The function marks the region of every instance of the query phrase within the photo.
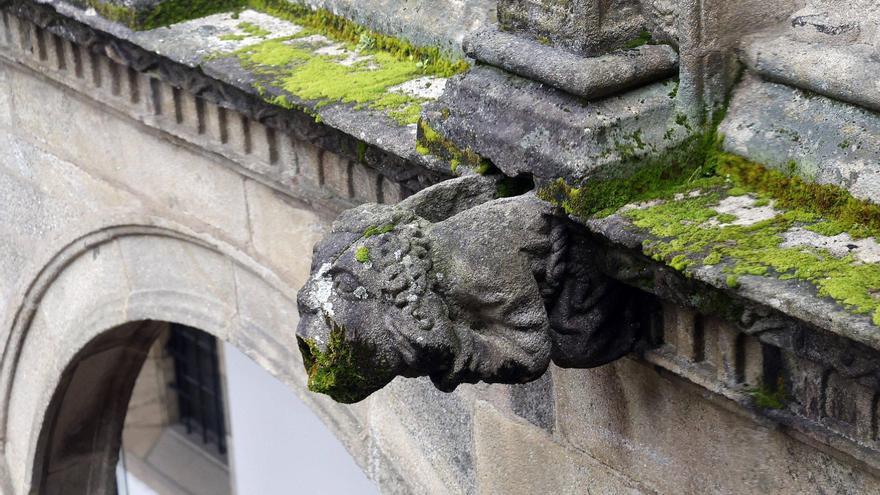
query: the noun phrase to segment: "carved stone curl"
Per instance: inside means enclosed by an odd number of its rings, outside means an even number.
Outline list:
[[[630,350],[639,332],[631,289],[602,276],[591,262],[592,248],[573,222],[533,194],[495,200],[496,180],[475,176],[447,181],[427,189],[394,206],[364,205],[345,212],[335,222],[331,232],[315,249],[311,277],[299,294],[300,322],[297,335],[312,389],[347,403],[360,401],[398,376],[429,376],[440,390],[451,391],[463,382],[522,383],[541,377],[551,360],[564,367],[593,367],[615,360]]]

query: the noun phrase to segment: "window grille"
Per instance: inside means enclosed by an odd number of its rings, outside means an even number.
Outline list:
[[[216,339],[207,333],[187,326],[175,324],[171,326],[171,332],[166,349],[174,362],[174,382],[169,386],[176,392],[179,411],[179,421],[191,437],[200,440],[206,446],[215,446],[220,454],[226,455],[226,438],[224,412],[224,404],[219,369]]]

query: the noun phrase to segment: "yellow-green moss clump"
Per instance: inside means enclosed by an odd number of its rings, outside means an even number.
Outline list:
[[[328,395],[340,403],[354,403],[360,401],[389,382],[395,376],[390,371],[384,368],[381,362],[377,362],[373,352],[369,349],[355,343],[347,341],[344,329],[328,318],[327,323],[331,330],[326,350],[322,351],[314,340],[298,338],[299,347],[308,376],[308,387],[311,391]]]
[[[363,263],[367,263],[370,259],[370,253],[369,248],[365,247],[366,246],[362,246],[356,249],[355,258],[358,262]]]
[[[425,98],[389,91],[393,87],[423,76],[449,77],[466,70],[469,66],[465,61],[448,57],[436,47],[418,47],[404,40],[377,33],[346,19],[322,9],[313,10],[305,6],[283,0],[248,0],[247,6],[306,28],[295,36],[271,40],[246,48],[235,53],[243,65],[261,78],[258,89],[270,85],[297,99],[310,103],[310,112],[332,103],[352,104],[356,109],[368,109],[382,112],[399,125],[415,124],[418,120]],[[297,40],[315,34],[321,35],[341,44],[351,53],[356,53],[361,59],[344,64],[342,56],[314,54],[315,46],[307,41]],[[295,106],[287,96],[275,96],[268,99],[275,104],[289,108]]]
[[[796,279],[814,284],[820,296],[830,297],[854,313],[871,315],[873,323],[880,325],[880,264],[862,262],[852,255],[837,258],[825,249],[813,247],[782,247],[784,232],[800,227],[829,237],[847,232],[854,239],[871,237],[880,240],[880,206],[853,197],[843,188],[809,182],[794,175],[794,166],[788,173],[766,168],[736,156],[720,152],[715,137],[697,136],[682,147],[639,168],[628,178],[592,181],[580,188],[571,187],[561,180],[540,189],[539,196],[562,207],[570,214],[584,219],[600,218],[619,211],[623,205],[658,200],[657,204],[623,211],[619,213],[651,235],[643,244],[644,253],[688,275],[698,266],[718,265],[723,267],[728,288],[737,288],[743,275],[769,276],[784,280]],[[774,217],[749,225],[735,225],[733,215],[720,213],[715,208],[724,197],[749,195],[757,206],[772,205],[779,212]]]
[[[334,103],[349,103],[358,108],[386,111],[390,117],[402,125],[416,123],[424,99],[388,91],[392,87],[422,76],[424,71],[412,61],[401,61],[388,53],[376,51],[360,52],[369,57],[349,65],[341,65],[339,57],[328,55],[315,55],[308,43],[298,43],[295,37],[269,40],[243,49],[236,53],[243,65],[268,83],[304,101],[316,102],[315,109]],[[271,99],[273,103],[289,108],[293,106],[285,97]]]

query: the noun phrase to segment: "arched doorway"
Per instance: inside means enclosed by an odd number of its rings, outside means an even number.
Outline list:
[[[296,315],[294,280],[283,279],[234,248],[156,227],[123,226],[98,232],[75,242],[43,271],[21,305],[3,356],[5,399],[2,439],[11,493],[116,493],[115,468],[129,399],[143,364],[162,331],[171,322],[204,330],[222,348],[232,348],[287,392],[287,397],[300,397],[349,448],[357,449],[360,462],[368,462],[363,445],[363,421],[354,411],[302,394],[305,378],[295,339]],[[288,408],[277,393],[267,407]]]
[[[284,386],[238,350],[197,329],[153,320],[126,324],[106,332],[88,344],[65,373],[50,407],[49,426],[40,440],[44,455],[35,491],[42,494],[210,495],[259,493],[264,495],[297,493],[350,494],[375,493],[375,488],[330,431]]]

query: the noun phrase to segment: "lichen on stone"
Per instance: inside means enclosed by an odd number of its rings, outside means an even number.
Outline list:
[[[576,187],[560,179],[541,188],[538,193],[540,197],[561,207],[569,214],[582,220],[597,219],[616,213],[649,235],[642,245],[644,253],[689,276],[700,266],[720,266],[728,288],[735,289],[740,286],[742,277],[750,275],[808,282],[816,288],[819,296],[830,297],[852,313],[870,315],[874,324],[880,326],[880,263],[866,261],[858,256],[859,244],[851,244],[849,254],[833,253],[823,246],[832,242],[833,236],[848,235],[847,239],[880,239],[880,206],[854,197],[842,188],[808,181],[797,176],[798,168],[794,163],[781,172],[720,151],[721,138],[712,131],[693,137],[682,145],[666,153],[642,160],[629,175],[606,179],[594,179]],[[786,240],[798,231],[814,233],[825,243],[796,245]],[[749,218],[739,218],[746,213],[730,205],[747,209]]]
[[[663,198],[656,204],[629,209],[619,214],[649,234],[643,245],[644,253],[686,274],[698,266],[719,265],[727,276],[727,286],[738,287],[740,277],[746,275],[774,277],[781,280],[798,280],[814,284],[820,296],[832,298],[853,313],[870,315],[875,325],[880,323],[880,264],[865,262],[858,257],[855,243],[850,254],[838,255],[819,245],[793,245],[785,239],[799,228],[825,235],[852,231],[852,237],[865,236],[880,238],[876,225],[880,217],[868,215],[876,206],[842,194],[842,190],[829,186],[814,184],[751,164],[738,157],[723,156],[717,168],[718,175],[685,193]],[[735,189],[743,189],[745,195],[756,203],[758,198],[768,194],[777,211],[771,218],[743,224],[719,212],[719,205]],[[779,196],[770,193],[780,191]]]

